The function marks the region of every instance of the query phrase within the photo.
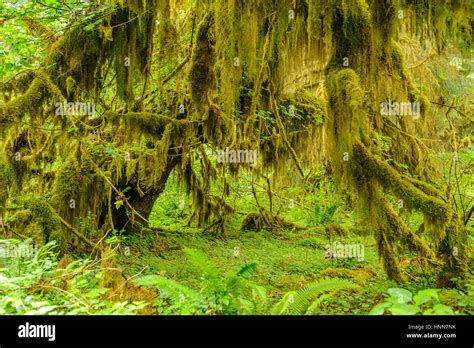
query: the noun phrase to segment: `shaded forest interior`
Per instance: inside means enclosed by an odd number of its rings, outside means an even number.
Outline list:
[[[464,0],[438,1],[410,0],[180,0],[8,1],[0,9],[0,31],[3,42],[0,76],[0,196],[1,252],[0,313],[61,314],[123,313],[182,314],[472,314],[474,285],[472,271],[474,190],[473,113],[472,2]],[[29,295],[36,300],[21,310],[9,300]],[[30,248],[35,256],[22,255]]]

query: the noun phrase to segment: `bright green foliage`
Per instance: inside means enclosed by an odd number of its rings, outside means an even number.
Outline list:
[[[162,276],[150,275],[136,279],[136,284],[144,286],[157,286],[160,290],[160,296],[167,299],[171,302],[171,308],[160,308],[172,313],[187,314],[244,314],[249,303],[245,296],[251,296],[252,290],[257,290],[259,288],[248,279],[251,274],[256,270],[256,263],[248,263],[244,265],[237,271],[225,277],[221,277],[219,271],[208,257],[201,252],[186,247],[184,250],[190,261],[199,271],[201,275],[200,284],[198,289],[192,289]]]
[[[272,306],[271,302],[264,287],[257,285],[247,278],[256,271],[257,263],[248,263],[242,266],[238,271],[221,278],[218,270],[205,254],[185,247],[184,251],[192,264],[198,267],[201,277],[199,288],[194,289],[162,276],[154,275],[148,275],[136,279],[136,283],[143,286],[154,286],[160,289],[160,297],[155,303],[159,312],[175,314],[256,314],[316,314],[319,306],[324,300],[333,296],[341,289],[360,289],[360,287],[349,281],[340,279],[326,280],[309,285],[298,291],[290,291],[283,296],[282,300]],[[170,306],[166,306],[162,298],[171,301]]]
[[[50,242],[39,249],[32,259],[19,257],[9,257],[0,259],[0,315],[39,315],[46,314],[50,315],[75,314],[109,314],[114,315],[135,314],[147,304],[143,302],[115,301],[108,300],[105,296],[111,289],[99,287],[104,271],[96,267],[97,263],[92,260],[82,259],[71,262],[64,268],[59,269],[55,242]],[[32,246],[30,244],[16,240],[0,240],[1,245],[17,246],[21,245]]]
[[[82,301],[84,288],[91,291],[89,304],[82,306],[88,312],[125,310],[120,303],[99,302],[135,292],[154,304],[157,313],[216,314],[255,314],[366,313],[384,288],[404,302],[391,305],[389,313],[412,313],[436,300],[429,291],[412,296],[391,282],[403,283],[412,292],[437,286],[466,290],[472,266],[472,116],[472,1],[378,0],[189,0],[53,0],[33,1],[3,1],[0,10],[0,35],[5,43],[0,49],[0,230],[6,238],[30,238],[40,246],[54,240],[61,253],[76,257],[107,248],[103,274],[87,260],[79,261],[80,274],[50,269],[28,289],[32,296],[40,295],[57,306],[63,306],[62,291],[70,291]],[[335,242],[364,244],[367,260],[324,257],[325,244]],[[228,148],[258,152],[256,163],[220,163],[215,152]],[[57,102],[95,103],[94,116],[58,111]],[[381,112],[388,100],[418,105],[418,115]],[[142,274],[141,284],[160,288],[160,296],[155,296],[156,290],[132,287],[133,272]],[[356,299],[351,281],[367,290]],[[241,246],[242,256],[232,256],[232,249]],[[123,242],[134,252],[122,255]],[[68,279],[65,285],[55,283],[63,276]],[[449,303],[457,314],[464,310]]]
[[[294,314],[298,315],[309,314],[317,314],[317,311],[322,301],[335,295],[339,291],[343,289],[359,289],[361,288],[348,280],[333,279],[331,280],[326,280],[316,283],[310,284],[301,290],[288,292],[281,301],[273,306],[271,313],[279,315],[284,314]]]
[[[413,315],[417,314],[428,315],[451,315],[458,314],[458,311],[452,309],[451,306],[445,304],[446,300],[445,297],[441,298],[440,294],[444,291],[440,289],[426,289],[418,291],[416,295],[413,296],[411,292],[405,289],[397,288],[391,288],[386,291],[391,296],[386,299],[386,301],[378,304],[371,310],[369,314],[374,315],[390,314],[397,315]],[[466,301],[470,296],[460,292],[461,298],[456,305],[468,306],[467,310],[472,311],[474,307],[472,297],[470,303]]]

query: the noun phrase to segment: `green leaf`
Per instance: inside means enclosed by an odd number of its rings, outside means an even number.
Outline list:
[[[280,315],[284,314],[288,314],[289,308],[294,302],[294,298],[295,298],[297,292],[295,291],[290,291],[285,294],[281,301],[280,301],[274,306],[272,310],[272,314]]]
[[[412,298],[412,293],[409,291],[405,289],[399,288],[391,288],[387,290],[387,293],[391,295],[392,297],[388,299],[390,301],[394,303],[405,303],[409,302]]]
[[[115,207],[117,210],[124,204],[123,200],[116,200],[114,203]]]
[[[89,24],[86,26],[84,28],[85,31],[92,31],[97,25],[98,24],[102,22],[102,19],[98,20],[90,24]]]
[[[162,278],[162,277],[155,275],[148,275],[135,279],[135,283],[140,286],[151,287],[155,286],[159,283]]]
[[[38,309],[36,314],[41,315],[45,314],[52,311],[52,310],[57,308],[59,306],[53,305],[48,306],[42,307]]]
[[[382,315],[385,313],[385,309],[386,309],[392,305],[391,303],[385,302],[384,303],[380,303],[373,307],[371,311],[370,310],[369,315]]]
[[[96,288],[98,289],[93,289],[84,295],[84,297],[89,298],[96,298],[103,294],[107,293],[110,289],[108,288]]]
[[[418,305],[428,302],[432,299],[438,299],[438,294],[439,290],[437,289],[425,289],[427,290],[422,290],[417,293],[413,298],[414,302]]]
[[[395,303],[389,308],[388,309],[392,314],[397,315],[413,315],[418,313],[418,308],[415,306],[410,304],[402,303]]]
[[[431,314],[438,315],[453,315],[455,314],[451,308],[443,304],[435,304],[437,305],[433,306],[433,313]]]

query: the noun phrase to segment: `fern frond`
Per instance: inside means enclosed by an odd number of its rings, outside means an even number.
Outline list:
[[[184,247],[183,250],[186,254],[191,262],[197,267],[202,274],[204,278],[210,280],[215,279],[219,279],[219,274],[218,270],[212,261],[208,257],[207,255],[200,251]]]
[[[323,294],[313,301],[313,302],[306,310],[305,314],[310,315],[314,315],[316,310],[317,310],[322,302],[328,298],[330,298],[334,296],[340,289],[337,289],[325,294]]]
[[[247,278],[256,271],[258,265],[257,262],[250,262],[245,264],[236,272],[236,276]]]
[[[167,278],[161,276],[155,275],[148,275],[135,279],[135,283],[140,286],[148,286],[157,287],[160,291],[163,296],[168,298],[172,301],[178,304],[185,305],[190,305],[195,308],[197,307],[200,301],[200,294],[197,292],[185,286]]]
[[[226,281],[226,289],[230,289],[234,288],[237,284],[243,280],[247,280],[250,275],[255,272],[257,267],[257,263],[255,262],[250,262],[246,264],[245,264],[235,273],[229,276]]]
[[[267,293],[266,289],[262,286],[255,285],[252,290],[252,298],[254,305],[254,314],[258,315],[267,313],[268,306],[269,302]]]
[[[290,313],[300,315],[305,314],[308,308],[318,295],[328,291],[334,291],[334,293],[342,289],[353,288],[351,289],[360,288],[359,286],[347,280],[339,279],[332,279],[310,284],[306,287],[298,291],[295,297],[294,303],[290,308]]]
[[[309,284],[307,287],[296,292],[292,291],[287,293],[280,302],[275,305],[272,311],[272,314],[295,314],[302,315],[318,307],[323,300],[333,295],[338,291],[342,289],[356,289],[361,287],[347,280],[337,279],[332,279],[330,280],[325,280],[321,282]],[[318,297],[317,296],[326,292],[330,292],[330,294]]]
[[[285,294],[281,301],[278,302],[272,309],[271,314],[280,315],[284,314],[288,314],[290,307],[294,302],[294,299],[297,293],[296,291],[290,291]]]

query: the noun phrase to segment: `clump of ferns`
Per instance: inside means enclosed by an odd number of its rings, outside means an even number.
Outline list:
[[[157,275],[149,275],[136,279],[137,284],[143,286],[150,286],[157,287],[160,291],[161,298],[157,299],[157,303],[161,303],[162,299],[166,299],[169,306],[168,311],[173,313],[188,314],[248,314],[253,302],[246,298],[252,298],[253,294],[258,286],[248,279],[255,271],[258,264],[254,262],[246,263],[236,271],[225,277],[222,277],[218,269],[214,264],[204,253],[185,247],[183,250],[186,254],[189,260],[197,269],[200,275],[199,284],[197,288],[186,286],[166,277]]]
[[[274,314],[278,315],[293,314],[299,315],[308,314],[315,314],[321,303],[343,289],[360,289],[360,287],[347,280],[336,279],[324,280],[318,283],[311,284],[303,289],[286,293],[280,301],[273,306],[265,288],[254,283],[249,278],[255,271],[258,264],[254,262],[246,263],[236,271],[225,277],[221,276],[219,271],[212,261],[203,253],[189,248],[183,248],[189,259],[197,268],[201,275],[198,288],[186,286],[174,280],[158,275],[149,275],[141,277],[135,280],[138,285],[145,286],[151,286],[159,288],[161,297],[155,302],[163,307],[163,298],[167,300],[164,306],[169,308],[161,309],[167,313],[194,314]]]

